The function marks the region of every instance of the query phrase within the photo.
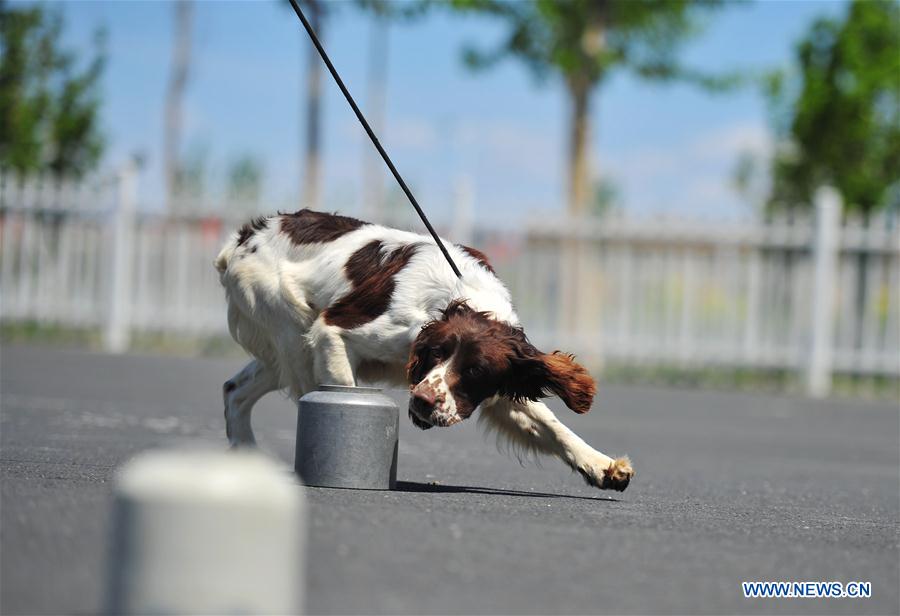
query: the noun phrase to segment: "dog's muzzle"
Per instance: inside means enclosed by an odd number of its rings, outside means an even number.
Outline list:
[[[409,415],[412,422],[419,428],[424,430],[435,426],[444,427],[452,426],[462,421],[462,417],[454,413],[450,413],[442,409],[436,404],[431,404],[426,400],[418,396],[414,395],[410,397],[409,410]]]
[[[434,423],[431,418],[435,410],[435,406],[437,401],[437,394],[432,387],[423,382],[410,389],[409,414],[410,418],[414,424],[421,429],[425,430],[433,427]]]

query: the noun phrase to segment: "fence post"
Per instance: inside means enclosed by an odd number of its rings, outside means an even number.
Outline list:
[[[823,187],[818,190],[815,196],[815,226],[812,251],[814,274],[811,304],[811,330],[809,350],[806,369],[806,390],[808,395],[819,398],[827,396],[831,388],[834,335],[834,308],[837,258],[840,246],[839,230],[841,209],[841,197],[833,187]]]
[[[108,352],[121,353],[128,349],[130,342],[131,295],[133,270],[133,238],[135,217],[136,183],[137,170],[133,162],[127,162],[116,176],[116,201],[112,219],[113,245],[108,318],[105,332],[104,347]]]

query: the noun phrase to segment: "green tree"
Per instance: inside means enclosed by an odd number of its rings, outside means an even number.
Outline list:
[[[830,183],[842,193],[847,208],[867,214],[887,204],[892,187],[896,190],[900,176],[900,4],[893,0],[864,0],[851,3],[843,20],[817,19],[796,47],[796,73],[777,72],[769,77],[767,88],[775,127],[780,143],[772,162],[773,188],[769,205],[776,208],[808,207],[817,187]]]
[[[723,4],[717,0],[536,0],[529,2],[497,0],[453,0],[451,4],[458,11],[485,14],[504,21],[508,27],[506,36],[496,47],[487,50],[467,47],[464,54],[467,64],[475,69],[487,67],[506,57],[519,58],[539,79],[554,73],[562,78],[570,101],[568,151],[569,155],[568,200],[570,214],[581,215],[588,213],[591,197],[591,175],[589,169],[590,122],[595,92],[608,76],[618,70],[627,70],[642,78],[660,81],[688,81],[710,89],[721,89],[736,82],[734,77],[705,75],[680,65],[675,53],[681,44],[699,31],[701,13]]]
[[[0,1],[0,166],[24,173],[49,171],[58,176],[79,176],[96,167],[103,152],[104,141],[99,131],[99,114],[100,102],[99,84],[105,61],[103,31],[95,33],[93,56],[84,68],[78,70],[75,54],[58,47],[64,25],[59,14],[47,12],[43,6],[12,6]]]

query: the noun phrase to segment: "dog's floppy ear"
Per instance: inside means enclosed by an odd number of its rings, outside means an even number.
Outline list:
[[[412,386],[419,383],[425,375],[422,372],[422,363],[417,349],[413,346],[406,367],[407,383]]]
[[[546,386],[562,399],[569,408],[580,414],[586,413],[590,410],[596,390],[595,382],[584,367],[575,362],[572,355],[556,351],[551,354],[544,354],[540,357],[544,367]]]
[[[410,385],[414,385],[420,382],[424,378],[427,366],[425,359],[428,353],[428,340],[434,333],[438,326],[438,321],[433,321],[423,326],[413,343],[411,347],[410,353],[406,367],[407,380]]]
[[[570,409],[580,414],[586,413],[590,410],[596,389],[595,382],[586,369],[574,361],[573,356],[556,351],[549,354],[542,353],[526,341],[524,345],[519,345],[511,362],[512,371],[509,380],[502,393],[513,398],[536,400],[551,394],[557,394]]]

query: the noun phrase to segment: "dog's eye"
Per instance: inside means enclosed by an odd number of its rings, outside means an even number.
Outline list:
[[[474,366],[467,368],[466,373],[467,376],[474,378],[478,377],[482,375],[484,371],[480,366]]]
[[[431,357],[439,361],[442,357],[442,350],[438,347],[434,347],[430,349],[430,353]]]

